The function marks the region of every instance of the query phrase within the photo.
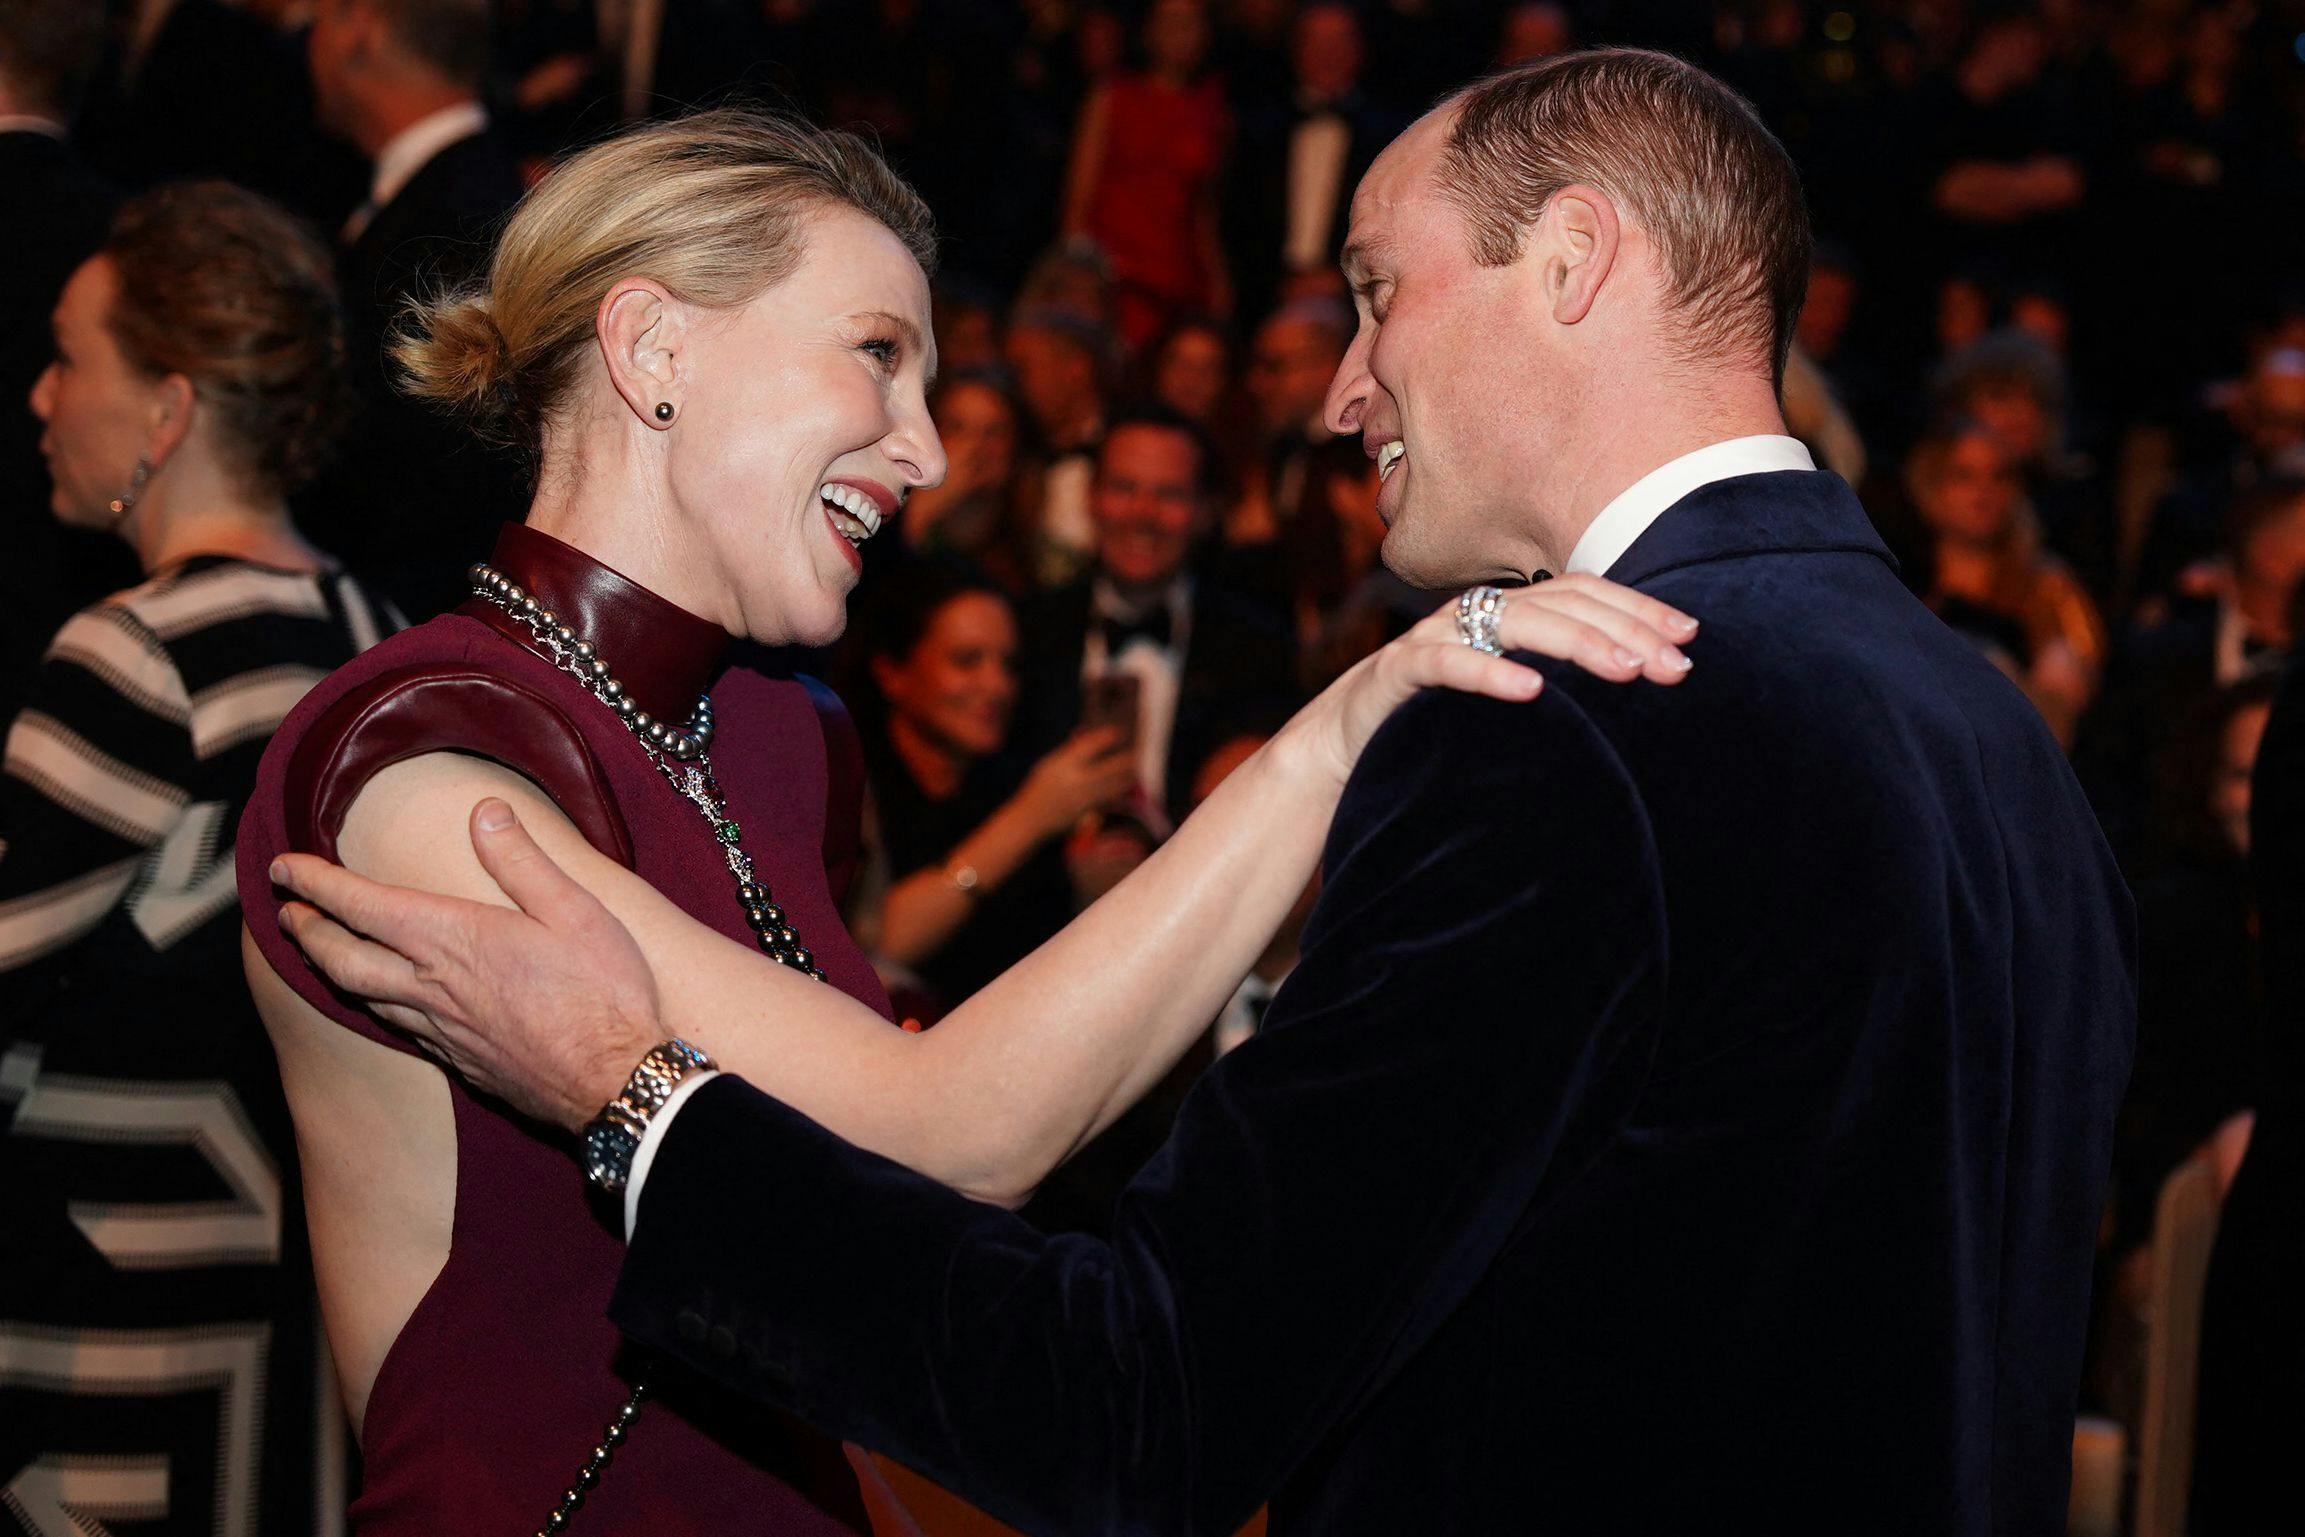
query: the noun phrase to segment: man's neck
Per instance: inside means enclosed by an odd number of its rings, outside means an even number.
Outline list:
[[[1154,582],[1139,584],[1125,583],[1099,570],[1097,579],[1107,591],[1112,602],[1128,614],[1139,615],[1171,601],[1181,572],[1174,572]]]
[[[1750,436],[1783,435],[1788,431],[1773,388],[1765,378],[1740,376],[1706,382],[1711,394],[1658,390],[1647,403],[1632,399],[1610,408],[1604,420],[1578,442],[1562,445],[1557,462],[1568,468],[1555,479],[1535,531],[1538,565],[1559,573],[1594,519],[1621,494],[1660,466],[1713,444]]]

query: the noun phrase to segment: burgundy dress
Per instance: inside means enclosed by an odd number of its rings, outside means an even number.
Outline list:
[[[451,1082],[458,1159],[451,1254],[380,1365],[363,1424],[364,1486],[351,1514],[360,1534],[520,1533],[537,1530],[646,1365],[603,1316],[623,1254],[611,1205],[591,1195],[567,1139]],[[460,750],[502,762],[543,787],[591,841],[707,925],[750,946],[730,873],[703,817],[669,787],[613,712],[532,648],[502,611],[477,600],[373,648],[310,692],[273,739],[239,833],[239,883],[248,924],[267,961],[305,1000],[360,1035],[407,1052],[408,1042],[338,998],[279,931],[268,862],[287,849],[331,854],[349,804],[375,771],[430,750]],[[885,993],[839,918],[834,885],[854,860],[859,767],[845,715],[807,682],[723,666],[727,636],[557,540],[511,524],[491,559],[596,645],[645,710],[678,721],[709,681],[716,709],[715,772],[762,878],[833,985],[887,1014]],[[858,1479],[841,1447],[794,1420],[738,1405],[661,1365],[651,1368],[656,1390],[570,1533],[832,1533],[866,1529]]]

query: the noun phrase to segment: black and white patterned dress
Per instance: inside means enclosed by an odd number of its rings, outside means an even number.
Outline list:
[[[398,618],[346,574],[285,571],[212,555],[185,561],[74,616],[54,638],[8,738],[0,781],[0,1262],[0,1531],[261,1534],[326,1531],[342,1510],[340,1418],[325,1383],[290,1129],[273,1059],[241,974],[234,832],[268,738],[312,684],[398,627]]]

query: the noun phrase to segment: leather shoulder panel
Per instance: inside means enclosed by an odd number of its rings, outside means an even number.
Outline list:
[[[597,850],[630,869],[634,863],[630,835],[615,805],[607,772],[560,704],[502,672],[455,665],[421,664],[380,674],[333,701],[305,730],[285,768],[284,797],[289,848],[336,859],[338,836],[352,803],[375,774],[396,763],[437,751],[461,752],[486,758],[524,776],[545,792]]]

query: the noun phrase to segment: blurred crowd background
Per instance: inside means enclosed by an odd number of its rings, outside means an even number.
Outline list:
[[[141,576],[126,547],[55,523],[29,392],[50,358],[49,310],[124,198],[182,178],[232,180],[290,209],[335,253],[351,404],[334,459],[293,496],[298,526],[414,620],[457,602],[463,568],[525,504],[521,467],[394,396],[384,344],[402,304],[483,262],[490,228],[557,157],[632,119],[736,96],[868,131],[928,198],[944,235],[935,306],[942,374],[932,400],[952,472],[872,542],[847,641],[809,664],[835,681],[858,718],[870,772],[875,866],[853,913],[908,1016],[926,1026],[1123,876],[1305,696],[1439,603],[1383,571],[1372,463],[1322,424],[1325,390],[1357,324],[1335,266],[1355,182],[1384,144],[1444,91],[1490,67],[1593,42],[1651,45],[1692,57],[1747,94],[1802,168],[1820,240],[1785,400],[1795,433],[1860,491],[1915,591],[2018,681],[2070,752],[2138,894],[2143,1032],[2108,1228],[2094,1401],[2133,1414],[2144,1255],[2159,1182],[2262,1094],[2265,1076],[2247,856],[2249,769],[2297,623],[2305,530],[2305,3],[2186,0],[1587,0],[500,0],[0,0],[0,719],[14,712],[52,633],[74,612]],[[1036,1216],[1094,1229],[1197,1066],[1247,1036],[1295,957],[1289,928],[1165,1089],[1050,1185]]]

